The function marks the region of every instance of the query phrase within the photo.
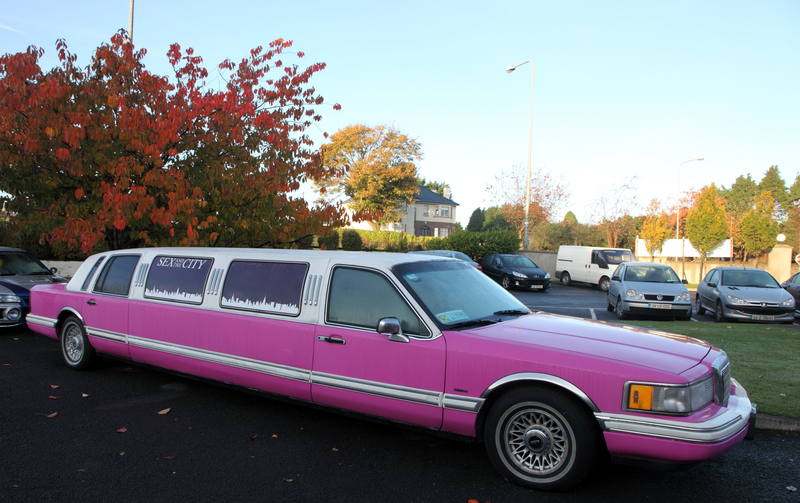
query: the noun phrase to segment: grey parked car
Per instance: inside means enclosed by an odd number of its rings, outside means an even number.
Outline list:
[[[68,280],[55,275],[56,269],[49,269],[30,253],[21,249],[5,247],[0,247],[0,327],[12,327],[24,324],[26,316],[30,310],[30,289],[37,284],[60,283]]]
[[[649,262],[627,262],[619,265],[612,275],[607,294],[607,307],[609,311],[614,311],[618,319],[623,319],[631,315],[641,315],[688,320],[692,317],[692,303],[691,296],[681,279],[669,265]]]
[[[708,310],[714,314],[716,321],[720,322],[728,318],[756,321],[779,321],[789,324],[794,322],[795,301],[791,294],[785,291],[777,281],[767,272],[757,268],[735,267],[729,266],[711,269],[698,286],[696,298],[697,314],[702,315]]]

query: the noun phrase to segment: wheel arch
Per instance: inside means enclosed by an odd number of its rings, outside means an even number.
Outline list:
[[[58,338],[61,339],[61,330],[66,319],[71,316],[75,317],[85,326],[84,320],[78,311],[71,307],[65,307],[59,312],[55,326],[56,333]]]
[[[487,388],[481,396],[484,401],[479,411],[476,426],[477,439],[482,439],[487,416],[495,402],[506,393],[514,389],[530,385],[534,385],[564,391],[584,405],[588,413],[592,414],[601,411],[588,395],[577,386],[562,378],[548,374],[538,373],[517,373],[505,377],[496,381]]]

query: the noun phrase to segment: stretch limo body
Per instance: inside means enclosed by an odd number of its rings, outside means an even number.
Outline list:
[[[628,458],[672,464],[688,464],[721,455],[754,432],[755,408],[738,382],[731,378],[727,354],[707,343],[688,337],[531,311],[478,270],[458,260],[415,254],[250,249],[152,248],[108,252],[88,257],[68,284],[37,286],[32,291],[32,311],[27,319],[30,329],[60,341],[64,362],[75,369],[86,369],[99,353],[277,395],[485,441],[492,462],[502,474],[518,484],[543,489],[564,489],[579,483],[604,449],[616,460]]]

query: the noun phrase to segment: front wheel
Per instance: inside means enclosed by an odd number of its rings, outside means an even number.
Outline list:
[[[716,307],[714,315],[715,315],[715,321],[718,322],[723,322],[725,321],[725,317],[722,306],[721,301],[718,300],[716,303]]]
[[[505,275],[503,275],[501,281],[501,285],[504,289],[509,290],[511,287],[511,280],[509,276]]]
[[[61,329],[61,347],[63,359],[68,366],[76,370],[83,370],[89,367],[97,358],[94,350],[89,341],[82,323],[75,316],[70,316],[65,321]]]
[[[571,281],[571,278],[569,273],[565,271],[563,271],[560,278],[562,285],[566,286],[570,285]]]
[[[620,320],[624,320],[626,317],[626,313],[624,312],[621,297],[617,299],[615,311],[616,317]]]
[[[492,407],[489,413],[484,434],[488,454],[496,469],[509,480],[519,485],[542,490],[562,490],[574,487],[588,475],[597,457],[599,443],[595,425],[579,402],[562,391],[548,388],[524,387],[511,391],[500,398]]]
[[[609,278],[605,277],[601,278],[598,284],[599,287],[602,291],[607,292],[609,288],[610,282]]]

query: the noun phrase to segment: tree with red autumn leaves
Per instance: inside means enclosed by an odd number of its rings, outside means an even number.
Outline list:
[[[142,61],[146,51],[125,42],[123,30],[97,49],[88,68],[78,68],[63,39],[56,44],[61,65],[45,73],[38,67],[43,51],[32,46],[25,52],[0,56],[0,189],[10,195],[6,209],[24,222],[47,230],[41,239],[89,253],[101,246],[113,249],[147,246],[283,246],[297,239],[343,223],[344,211],[339,205],[319,204],[310,208],[304,199],[292,196],[302,182],[340,175],[323,164],[306,130],[322,118],[314,108],[324,104],[308,80],[326,65],[320,62],[303,69],[283,59],[304,57],[302,52],[289,52],[293,42],[280,39],[254,50],[238,63],[227,60],[218,66],[227,85],[218,91],[204,84],[209,74],[191,48],[184,51],[174,43],[167,55],[176,75],[173,80],[147,72]]]

